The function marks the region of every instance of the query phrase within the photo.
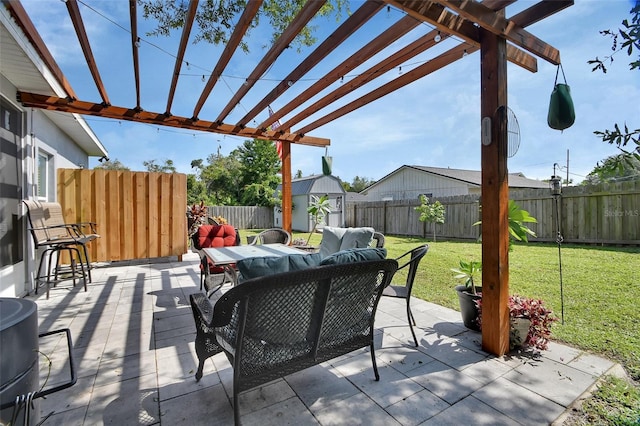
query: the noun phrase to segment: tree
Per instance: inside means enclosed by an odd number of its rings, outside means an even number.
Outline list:
[[[241,165],[237,159],[231,156],[227,157],[215,154],[211,154],[207,160],[210,163],[201,170],[200,176],[209,198],[214,205],[238,205],[242,188],[240,187]]]
[[[442,224],[445,223],[445,207],[438,200],[433,203],[429,203],[429,198],[423,195],[420,195],[420,199],[421,205],[414,209],[420,213],[419,221],[424,222],[432,223],[433,239],[434,243],[436,240],[435,224],[438,223]]]
[[[635,5],[631,10],[631,24],[627,18],[622,21],[623,28],[619,28],[617,33],[610,30],[606,30],[600,31],[601,34],[612,38],[612,54],[604,57],[603,61],[597,57],[593,60],[588,61],[588,63],[594,65],[592,71],[600,70],[605,74],[607,70],[606,64],[612,64],[614,56],[619,51],[626,50],[628,56],[632,56],[634,48],[640,51],[640,1],[636,0]],[[626,166],[632,166],[632,157],[640,161],[640,128],[632,129],[626,123],[621,127],[618,123],[614,123],[614,130],[594,131],[594,134],[601,138],[603,142],[616,145],[623,154],[616,157],[605,165],[611,170],[623,168]],[[638,59],[629,63],[630,70],[640,70],[640,55]],[[626,146],[632,143],[629,148]],[[619,44],[620,39],[623,41]]]
[[[118,159],[114,159],[115,160],[111,161],[108,160],[104,162],[102,162],[98,165],[94,167],[94,169],[105,170],[122,170],[129,171],[130,169],[122,164]]]
[[[281,163],[274,144],[269,140],[255,139],[253,140],[247,140],[239,147],[232,151],[231,156],[235,157],[241,165],[238,187],[242,189],[239,200],[244,205],[253,205],[273,207],[276,203],[275,195],[277,186],[281,182],[278,173],[281,168]]]
[[[342,185],[346,192],[360,192],[369,186],[376,182],[376,181],[365,177],[355,176],[351,183],[345,182],[343,180]]]
[[[156,164],[156,159],[147,161],[143,161],[143,165],[146,167],[148,172],[165,173],[176,173],[176,168],[173,163],[172,159],[166,159],[163,165]]]
[[[226,44],[235,25],[237,17],[245,8],[247,4],[246,0],[226,0],[224,1],[207,1],[201,2],[197,10],[194,22],[196,27],[194,42],[204,41],[214,44]],[[172,30],[180,29],[184,24],[188,9],[188,2],[171,0],[141,0],[144,19],[154,18],[158,21],[155,29],[146,34],[153,36],[169,36]],[[289,25],[307,0],[265,0],[247,32],[259,25],[260,19],[267,19],[273,29],[272,42],[276,40]],[[335,13],[339,21],[342,11],[348,12],[348,0],[332,0],[324,4],[319,12],[320,16],[329,16]],[[294,40],[292,44],[298,47],[313,45],[316,41],[313,33],[314,27],[307,25]],[[249,52],[248,45],[244,41],[240,45],[244,52]]]
[[[627,181],[640,180],[640,160],[634,156],[629,157],[627,161],[621,161],[619,157],[624,156],[624,154],[619,154],[617,155],[608,157],[603,162],[599,162],[595,168],[588,174],[583,184],[596,184],[606,182]]]
[[[360,192],[366,188],[376,182],[373,180],[365,177],[355,176],[351,184],[351,190],[355,192]]]

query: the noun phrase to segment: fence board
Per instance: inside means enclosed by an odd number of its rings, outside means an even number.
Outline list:
[[[67,222],[97,222],[100,237],[89,245],[91,261],[110,261],[171,256],[180,256],[187,252],[186,207],[186,175],[177,173],[173,174],[102,170],[58,169],[58,199],[62,207]]]
[[[559,202],[560,230],[564,242],[596,244],[621,244],[640,245],[640,181],[564,188]],[[382,202],[356,202],[347,205],[345,215],[347,226],[371,226],[389,235],[405,235],[432,238],[432,225],[419,222],[419,216],[414,208],[419,205],[418,200],[397,200]],[[479,205],[480,197],[476,195],[466,195],[438,199],[445,207],[445,224],[436,224],[436,238],[453,239],[477,239],[481,228],[472,224],[480,220]],[[532,189],[528,190],[512,191],[510,197],[539,221],[529,227],[538,235],[529,241],[555,242],[559,236],[555,216],[556,203],[547,189]]]

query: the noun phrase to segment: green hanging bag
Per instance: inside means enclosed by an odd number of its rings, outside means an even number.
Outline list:
[[[566,83],[566,79],[561,63],[557,70],[554,88],[551,95],[547,119],[549,127],[558,130],[563,130],[573,126],[575,119],[575,112],[570,90],[570,86]],[[564,81],[564,84],[560,83],[557,83],[558,73],[561,68]]]

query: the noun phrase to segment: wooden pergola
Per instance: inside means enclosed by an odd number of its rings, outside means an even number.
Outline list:
[[[323,147],[331,144],[328,139],[309,135],[313,130],[430,74],[473,52],[480,50],[481,68],[481,116],[490,130],[490,137],[481,147],[482,187],[483,349],[500,356],[509,350],[508,284],[509,280],[508,245],[507,118],[507,60],[535,73],[538,57],[556,65],[560,63],[559,51],[524,29],[573,4],[572,0],[542,0],[511,17],[506,17],[505,8],[517,0],[485,0],[481,2],[470,0],[371,0],[364,2],[306,57],[304,58],[236,123],[225,122],[233,109],[323,6],[325,0],[309,0],[240,86],[216,117],[202,117],[203,106],[237,49],[262,4],[263,0],[249,0],[237,23],[189,117],[172,115],[172,105],[199,1],[190,0],[176,59],[165,111],[159,112],[146,111],[141,101],[138,20],[137,1],[129,0],[131,41],[128,47],[132,55],[136,105],[118,106],[112,105],[95,60],[77,1],[64,1],[101,100],[79,100],[19,1],[1,0],[10,12],[66,92],[64,97],[19,91],[16,96],[23,106],[230,135],[283,142],[283,227],[291,231],[291,143]],[[321,77],[309,83],[302,77],[352,36],[357,29],[390,6],[405,12],[405,16],[396,22],[392,22],[359,50]],[[332,109],[336,101],[436,45],[436,34],[443,38],[453,36],[462,43],[340,107]],[[352,80],[318,99],[316,95],[421,24],[426,22],[433,30],[394,52]],[[308,88],[254,127],[248,126],[292,85],[308,84]],[[320,110],[328,112],[309,124],[299,127],[301,122]],[[275,132],[269,127],[279,119],[281,124]]]

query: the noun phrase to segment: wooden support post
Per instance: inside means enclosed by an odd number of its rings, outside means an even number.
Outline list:
[[[482,295],[482,346],[485,351],[500,356],[509,351],[509,312],[508,308],[509,276],[508,249],[509,245],[508,216],[507,127],[507,64],[505,39],[480,28],[481,50],[481,118],[491,118],[491,136],[488,145],[482,144],[481,153],[482,185]]]
[[[286,141],[282,141],[282,210],[282,228],[286,230],[290,233],[292,232],[292,195],[291,188],[292,180],[291,169],[290,142]]]

